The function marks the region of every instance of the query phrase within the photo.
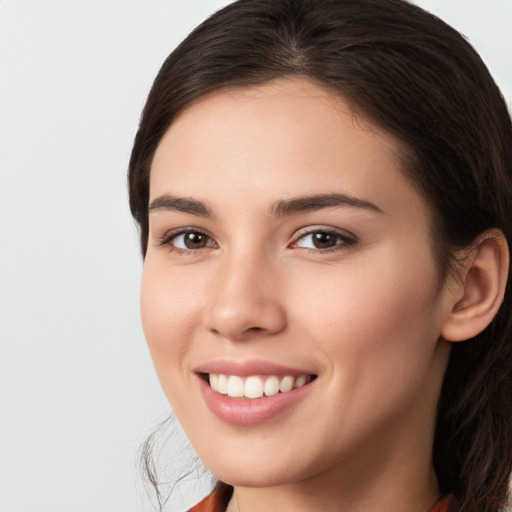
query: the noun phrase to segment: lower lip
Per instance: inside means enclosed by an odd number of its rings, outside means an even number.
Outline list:
[[[204,379],[198,376],[199,385],[201,393],[208,407],[213,414],[223,421],[235,425],[254,425],[268,421],[276,417],[303,398],[307,394],[312,383],[300,387],[285,393],[279,393],[275,395],[256,399],[232,398],[214,391]]]

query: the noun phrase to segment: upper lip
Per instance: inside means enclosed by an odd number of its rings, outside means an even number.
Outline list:
[[[308,369],[296,368],[290,367],[268,361],[262,360],[236,361],[232,360],[215,360],[204,363],[198,366],[194,371],[201,374],[215,374],[236,375],[242,377],[256,375],[275,375],[290,376],[313,375],[316,374]]]

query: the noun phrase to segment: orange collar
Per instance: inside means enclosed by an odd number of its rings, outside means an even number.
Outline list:
[[[219,481],[212,493],[207,496],[200,502],[189,510],[189,512],[224,512],[232,495],[233,488]],[[442,498],[427,512],[447,512],[448,510],[449,500],[446,498]]]
[[[231,497],[234,489],[230,486],[219,481],[212,493],[207,496],[200,502],[189,510],[189,512],[224,512]]]
[[[430,512],[447,512],[448,510],[449,503],[449,499],[447,498],[440,498],[436,503],[429,511]]]

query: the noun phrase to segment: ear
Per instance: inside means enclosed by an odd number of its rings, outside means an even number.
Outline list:
[[[441,336],[448,341],[455,342],[469,339],[480,333],[489,325],[499,309],[503,300],[507,282],[509,263],[509,254],[507,242],[503,233],[499,230],[493,229],[485,232],[477,238],[465,256],[461,265],[460,274],[448,285],[449,305],[449,310],[442,327]]]

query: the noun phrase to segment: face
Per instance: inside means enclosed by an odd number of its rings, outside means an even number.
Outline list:
[[[142,323],[162,387],[200,458],[216,476],[231,484],[253,486],[285,485],[335,474],[383,471],[384,466],[425,457],[430,462],[431,439],[436,404],[448,352],[439,338],[447,307],[439,289],[429,236],[429,215],[423,200],[402,175],[396,140],[355,114],[345,101],[309,81],[280,80],[253,89],[231,90],[205,97],[182,113],[159,143],[152,165],[150,187],[150,232],[142,282]]]

